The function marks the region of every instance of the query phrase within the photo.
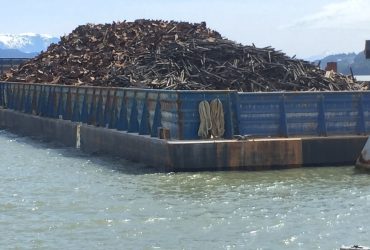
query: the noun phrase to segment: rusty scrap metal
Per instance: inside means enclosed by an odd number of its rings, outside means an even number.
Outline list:
[[[335,73],[325,76],[325,72],[309,62],[289,57],[282,52],[269,47],[261,48],[254,46],[245,46],[224,38],[217,32],[209,29],[204,22],[199,24],[192,24],[184,22],[143,20],[137,20],[133,22],[123,22],[96,25],[90,24],[79,26],[70,34],[61,38],[60,43],[50,45],[47,50],[9,74],[2,76],[2,80],[34,83],[41,82],[59,84],[131,87],[165,89],[182,89],[197,90],[230,89],[248,92],[289,90],[298,91],[336,90],[355,90],[364,89],[363,85],[355,82],[352,78]]]

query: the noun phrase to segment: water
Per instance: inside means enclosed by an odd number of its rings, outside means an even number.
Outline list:
[[[332,167],[260,172],[157,173],[141,165],[121,160],[89,156],[72,149],[57,147],[0,131],[0,243],[1,249],[204,249],[337,249],[343,245],[357,244],[370,245],[370,218],[369,214],[370,200],[370,175],[356,171],[353,167]]]

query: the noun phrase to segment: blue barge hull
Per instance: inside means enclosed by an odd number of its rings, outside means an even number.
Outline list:
[[[70,146],[78,146],[85,152],[107,154],[145,163],[164,171],[233,170],[261,170],[277,168],[324,165],[343,165],[354,164],[366,141],[370,123],[370,92],[322,92],[238,93],[234,91],[178,91],[85,87],[0,82],[0,126],[26,135],[39,136]],[[225,127],[224,140],[200,140],[197,134],[199,123],[198,104],[204,100],[209,101],[216,98],[220,99],[224,107]],[[159,127],[169,129],[171,140],[159,139],[157,133]],[[232,139],[236,135],[242,135],[243,140]]]

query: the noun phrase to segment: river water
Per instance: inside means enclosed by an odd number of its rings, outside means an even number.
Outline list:
[[[370,174],[356,171],[353,167],[329,167],[260,172],[157,173],[142,165],[122,160],[86,155],[73,149],[59,147],[0,131],[0,249],[212,249],[337,249],[343,245],[359,244],[370,245]]]

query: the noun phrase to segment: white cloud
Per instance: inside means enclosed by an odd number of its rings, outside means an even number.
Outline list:
[[[317,12],[303,17],[304,18],[299,19],[288,25],[284,26],[280,28],[310,28],[314,29],[323,28],[337,28],[341,29],[345,28],[352,29],[369,29],[370,21],[370,0],[342,0],[342,1],[325,5]]]

